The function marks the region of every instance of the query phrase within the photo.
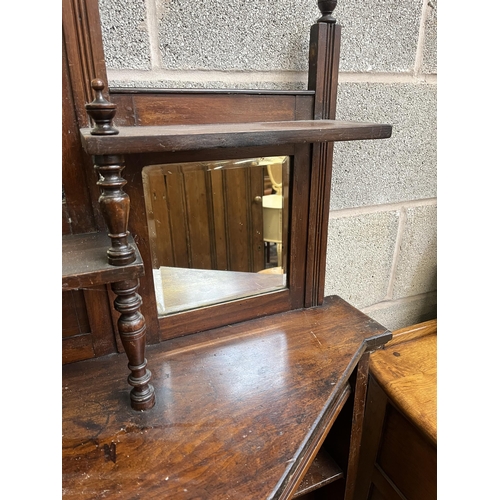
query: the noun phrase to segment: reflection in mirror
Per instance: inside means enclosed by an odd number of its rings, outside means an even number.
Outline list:
[[[178,312],[279,290],[286,287],[286,267],[287,241],[289,156],[277,156],[245,159],[168,164],[145,167],[142,172],[158,315],[163,316]]]

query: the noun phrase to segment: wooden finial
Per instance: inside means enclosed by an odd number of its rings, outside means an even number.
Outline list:
[[[92,80],[91,85],[95,93],[95,100],[85,105],[88,114],[94,122],[94,127],[91,131],[91,135],[115,135],[120,132],[112,126],[112,120],[116,113],[116,105],[108,101],[103,97],[102,92],[104,88],[104,82],[97,78]]]
[[[336,23],[336,19],[332,15],[333,12],[337,5],[337,0],[318,0],[318,6],[323,16],[317,21],[318,23],[323,22],[332,23]]]

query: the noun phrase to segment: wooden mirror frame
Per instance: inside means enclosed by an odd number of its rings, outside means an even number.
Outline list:
[[[144,261],[146,274],[141,280],[142,310],[148,326],[147,343],[152,344],[163,340],[261,316],[321,304],[323,300],[326,248],[333,149],[333,143],[318,143],[280,146],[199,151],[182,153],[134,155],[127,156],[124,176],[131,203],[129,226]],[[292,157],[290,196],[289,269],[289,289],[252,297],[159,318],[157,313],[143,193],[140,172],[144,166],[162,163],[261,156],[286,155]],[[311,31],[308,90],[303,91],[111,89],[106,93],[107,79],[97,0],[66,0],[63,4],[63,45],[67,63],[63,65],[63,87],[72,106],[63,107],[63,115],[77,127],[89,126],[84,104],[93,99],[90,83],[96,76],[105,82],[104,96],[117,105],[116,126],[139,126],[214,123],[228,123],[334,119],[337,93],[340,35],[341,27],[330,19],[313,24]],[[66,149],[70,162],[79,167],[71,172],[73,179],[77,174],[80,182],[64,182],[68,214],[72,221],[74,233],[105,229],[97,204],[98,192],[95,186],[95,174],[89,158],[82,152],[78,134],[64,139],[72,143]],[[69,177],[69,169],[63,165],[63,181]],[[88,186],[89,192],[81,192],[81,180]],[[79,213],[86,219],[81,223]]]

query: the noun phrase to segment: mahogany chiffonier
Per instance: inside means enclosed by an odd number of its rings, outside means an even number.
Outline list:
[[[326,245],[334,142],[390,138],[391,125],[335,120],[341,28],[332,15],[337,1],[318,1],[321,16],[311,28],[308,89],[303,91],[235,90],[108,89],[101,36],[97,0],[67,0],[63,1],[63,177],[66,200],[63,215],[63,297],[67,318],[76,317],[80,330],[63,338],[63,496],[68,499],[227,499],[354,498],[370,354],[391,339],[391,332],[337,296],[324,297]],[[263,196],[279,195],[279,258],[272,262],[265,247]],[[282,179],[278,191],[268,175],[271,167],[280,169]]]

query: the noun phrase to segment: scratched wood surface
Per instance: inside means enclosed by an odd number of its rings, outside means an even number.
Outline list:
[[[96,155],[142,153],[196,150],[218,148],[244,147],[323,142],[377,139],[389,138],[392,133],[392,125],[347,121],[325,120],[298,120],[288,121],[218,124],[147,126],[119,128],[119,134],[111,136],[92,135],[89,128],[80,128],[82,144],[88,154]]]
[[[157,400],[155,407],[144,413],[129,409],[124,356],[118,354],[63,366],[63,496],[68,499],[136,499],[239,499],[290,498],[296,488],[289,485],[291,481],[299,482],[318,442],[329,426],[350,375],[364,352],[382,345],[391,338],[391,333],[338,297],[327,297],[323,306],[279,314],[168,341],[148,348],[147,356]]]
[[[392,402],[437,446],[437,320],[432,320],[411,327],[398,330],[393,333],[393,339],[386,345],[385,349],[372,354],[370,368],[371,372]]]

